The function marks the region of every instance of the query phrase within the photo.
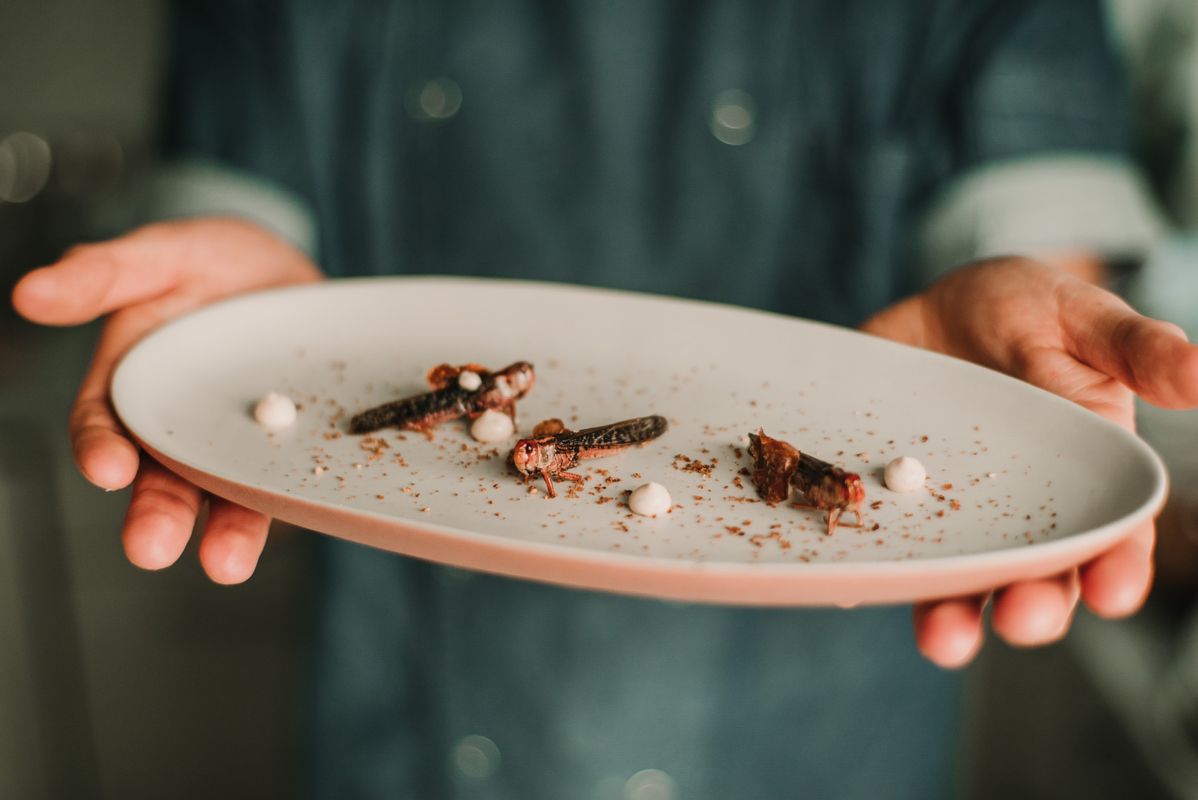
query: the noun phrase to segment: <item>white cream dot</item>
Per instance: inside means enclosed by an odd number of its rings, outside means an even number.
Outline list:
[[[501,442],[511,437],[514,432],[514,426],[510,417],[506,414],[489,408],[476,418],[471,425],[470,431],[473,438],[481,442],[488,443]]]
[[[906,456],[901,456],[887,463],[884,473],[884,480],[887,487],[891,490],[897,492],[910,492],[922,487],[927,477],[926,469],[917,459]]]
[[[478,389],[482,383],[481,377],[476,373],[469,370],[465,370],[460,373],[458,377],[458,383],[459,387],[468,391],[472,391]]]
[[[280,429],[285,428],[293,424],[297,417],[297,409],[294,402],[287,396],[273,392],[269,392],[255,405],[254,416],[257,422],[265,427],[272,429]]]
[[[654,517],[667,513],[672,505],[672,499],[667,489],[661,484],[654,482],[644,484],[632,491],[629,497],[629,509],[638,515]]]

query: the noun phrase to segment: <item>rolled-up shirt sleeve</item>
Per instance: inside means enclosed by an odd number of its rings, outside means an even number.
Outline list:
[[[949,176],[926,212],[917,239],[918,261],[926,281],[966,261],[1001,254],[1033,255],[1061,250],[1088,250],[1112,258],[1141,257],[1162,232],[1162,219],[1132,158],[1129,112],[1123,78],[1100,4],[1086,0],[1021,3],[1022,9],[992,26],[965,57],[955,90],[946,95],[945,121],[956,129]]]
[[[297,193],[264,178],[212,160],[191,158],[171,161],[156,168],[136,193],[136,221],[140,223],[208,215],[235,216],[254,222],[295,245],[315,259],[318,247],[317,227],[312,210]]]

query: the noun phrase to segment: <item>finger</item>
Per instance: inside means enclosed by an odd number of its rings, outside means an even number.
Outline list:
[[[980,649],[983,639],[982,612],[985,601],[984,595],[918,604],[914,609],[913,618],[917,647],[924,656],[937,665],[947,669],[959,668],[970,662]]]
[[[234,584],[243,582],[252,576],[264,547],[269,529],[270,520],[267,516],[219,498],[213,497],[210,504],[209,514],[200,545],[199,557],[204,570],[214,582],[222,584]]]
[[[1088,607],[1100,616],[1108,618],[1125,617],[1137,611],[1144,603],[1152,584],[1154,570],[1152,556],[1155,539],[1153,523],[1146,523],[1138,528],[1124,541],[1083,567],[1081,575],[1082,594]]]
[[[1058,347],[1041,346],[1027,350],[1012,371],[1016,376],[1036,386],[1071,400],[1132,431],[1135,427],[1134,395],[1116,379],[1080,361],[1074,356]]]
[[[133,481],[139,469],[139,457],[137,447],[127,438],[111,410],[105,397],[90,393],[76,402],[69,425],[73,453],[76,464],[82,474],[94,485],[110,491],[123,488]]]
[[[20,280],[13,291],[13,306],[31,321],[55,325],[79,324],[116,310],[145,302],[177,290],[191,293],[193,305],[232,293],[283,284],[319,281],[321,273],[299,249],[252,222],[231,218],[201,218],[148,225],[122,237],[102,243],[80,246],[66,253],[56,264],[33,271]],[[194,275],[202,276],[202,282],[188,279]]]
[[[128,236],[97,244],[79,246],[69,251],[55,264],[34,270],[23,277],[13,289],[12,300],[15,309],[32,322],[50,325],[72,325],[88,322],[114,310],[160,296],[175,287],[180,279],[179,260],[172,251],[178,247],[170,237],[151,236],[153,247],[144,234],[135,233]]]
[[[997,593],[991,618],[991,626],[997,634],[1009,643],[1016,646],[1033,646],[1046,644],[1060,639],[1068,630],[1080,593],[1080,583],[1076,569],[1055,577],[1016,583]]]
[[[127,557],[134,565],[151,570],[161,569],[175,563],[186,547],[200,509],[201,493],[199,489],[170,472],[147,456],[143,456],[124,524],[123,543]]]
[[[96,485],[109,490],[122,488],[132,481],[138,470],[138,451],[115,415],[109,396],[110,380],[117,361],[134,341],[158,324],[160,317],[150,306],[137,312],[123,312],[114,316],[105,324],[88,370],[81,384],[68,421],[68,429],[76,464],[87,479]]]
[[[926,348],[930,346],[928,327],[928,321],[925,316],[923,296],[915,295],[886,308],[867,319],[860,326],[864,332],[912,346]]]
[[[1189,343],[1183,331],[1176,325],[1142,316],[1115,295],[1080,282],[1072,282],[1062,290],[1061,317],[1070,351],[1089,365],[1117,379],[1151,403],[1168,408],[1185,408],[1198,406],[1198,346]]]

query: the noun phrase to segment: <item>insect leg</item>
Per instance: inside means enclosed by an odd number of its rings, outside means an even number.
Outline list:
[[[424,434],[430,442],[435,440],[435,435],[434,430],[437,422],[411,422],[402,426],[403,429],[411,430]]]
[[[863,520],[859,509],[847,509],[842,511],[842,516],[840,524],[846,527],[858,528],[863,527]],[[849,510],[856,515],[856,523],[850,523],[843,520],[843,516],[848,513]]]
[[[549,497],[552,498],[556,497],[556,493],[554,487],[550,474],[547,470],[538,470],[545,483],[547,492]]]

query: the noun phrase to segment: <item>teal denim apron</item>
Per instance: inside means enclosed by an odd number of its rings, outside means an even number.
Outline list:
[[[967,170],[1009,159],[1062,152],[1119,153],[1126,144],[1120,81],[1096,2],[813,0],[754,2],[464,0],[232,2],[182,4],[175,15],[167,140],[173,152],[220,160],[289,188],[310,205],[320,228],[320,264],[332,275],[421,273],[510,276],[591,284],[714,299],[851,325],[913,289],[912,235],[928,202]],[[958,721],[958,680],[922,661],[914,648],[908,609],[754,610],[694,606],[602,595],[461,572],[332,541],[323,544],[310,742],[311,792],[320,797],[694,800],[795,798],[933,798],[950,794]],[[580,318],[578,334],[611,323]]]

